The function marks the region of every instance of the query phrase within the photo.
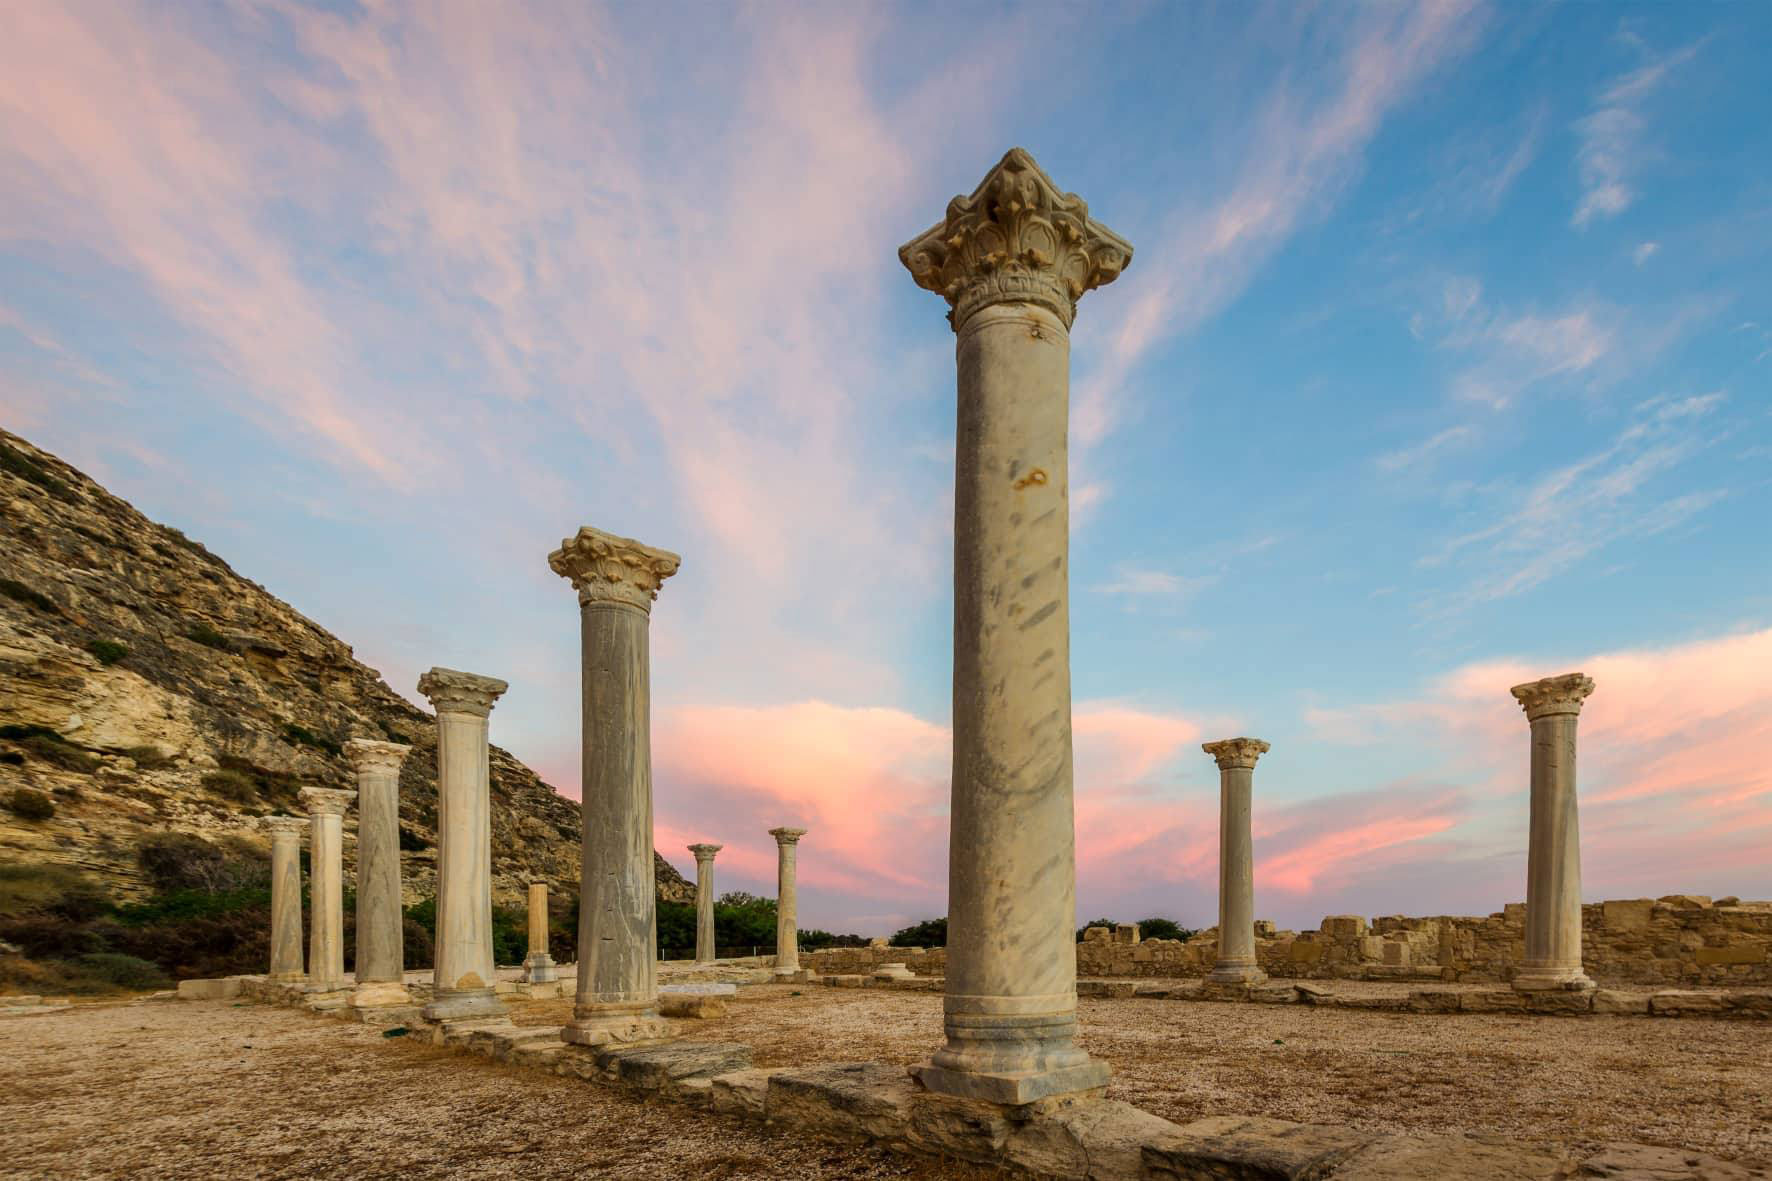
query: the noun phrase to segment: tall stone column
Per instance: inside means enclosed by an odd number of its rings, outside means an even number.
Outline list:
[[[500,679],[435,667],[421,677],[416,688],[432,702],[438,721],[438,840],[434,999],[423,1011],[428,1020],[500,1016],[506,1009],[494,994],[495,968],[492,943],[490,797],[488,718],[494,703],[509,686]]]
[[[1594,682],[1583,674],[1573,673],[1515,686],[1510,690],[1529,718],[1532,743],[1530,761],[1530,815],[1524,961],[1512,984],[1520,991],[1584,991],[1596,986],[1583,970],[1579,830],[1577,807],[1576,740],[1578,716],[1584,700],[1594,689]]]
[[[702,843],[688,846],[696,861],[697,875],[696,906],[697,914],[695,963],[712,963],[717,957],[715,930],[715,890],[713,877],[715,856],[723,845]]]
[[[794,978],[800,973],[798,956],[796,862],[798,841],[808,832],[805,828],[782,827],[768,830],[778,844],[777,945],[774,975],[779,978]]]
[[[1202,749],[1214,758],[1221,773],[1219,940],[1216,964],[1205,980],[1212,985],[1252,985],[1267,979],[1256,960],[1254,938],[1253,869],[1251,822],[1252,773],[1258,757],[1270,749],[1268,742],[1244,737],[1203,744]]]
[[[355,952],[353,1005],[362,1008],[408,1005],[412,999],[404,984],[401,855],[399,844],[399,771],[411,748],[405,744],[354,738],[343,748],[357,775],[359,820],[358,824]]]
[[[678,555],[585,526],[549,556],[550,569],[571,581],[580,603],[582,675],[582,849],[578,971],[574,1017],[561,1031],[563,1041],[593,1046],[668,1036],[670,1027],[657,1012],[654,861],[650,735],[649,624],[651,606],[663,581],[680,567]]]
[[[524,980],[530,983],[546,983],[558,980],[555,963],[548,952],[548,887],[546,882],[538,880],[528,883],[528,952],[524,965]]]
[[[331,992],[347,987],[344,965],[342,874],[343,815],[356,791],[308,787],[299,793],[309,806],[311,827],[310,884],[311,915],[308,992]]]
[[[305,977],[303,947],[300,856],[301,835],[310,822],[296,817],[276,816],[266,818],[263,823],[271,834],[271,931],[269,981],[290,983],[300,982]]]
[[[1082,294],[1119,276],[1132,247],[1090,217],[1082,199],[1059,191],[1027,153],[1013,148],[970,196],[953,198],[942,221],[898,251],[917,284],[946,298],[957,339],[958,399],[956,447],[953,750],[948,941],[944,1017],[946,1044],[917,1075],[933,1091],[1011,1104],[1104,1087],[1110,1072],[1075,1044],[1075,885],[1068,598],[1068,457],[1069,329]]]

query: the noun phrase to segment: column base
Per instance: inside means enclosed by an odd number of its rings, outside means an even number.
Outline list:
[[[546,952],[532,954],[524,961],[524,974],[522,978],[526,983],[546,983],[559,979],[555,963]]]
[[[439,990],[433,1002],[424,1007],[422,1016],[431,1021],[502,1017],[507,1015],[507,1006],[498,999],[492,988],[463,990]]]
[[[1041,1071],[1017,1072],[977,1072],[948,1069],[930,1063],[912,1067],[910,1073],[929,1092],[1013,1106],[1025,1105],[1048,1098],[1103,1090],[1111,1079],[1111,1068],[1104,1062],[1090,1060],[1080,1064]]]
[[[310,979],[305,983],[305,991],[311,994],[324,994],[351,990],[354,986],[354,982],[347,980],[326,981]]]
[[[354,1008],[376,1008],[412,1005],[412,996],[403,983],[396,981],[360,982],[353,991],[351,1003]]]
[[[270,973],[265,978],[267,982],[279,984],[305,984],[306,978],[305,973],[298,971],[293,972]]]
[[[561,1029],[560,1036],[565,1043],[593,1047],[667,1040],[676,1035],[672,1023],[658,1016],[657,1012],[648,1010],[636,1013],[595,1014],[575,1017]]]
[[[1219,962],[1205,978],[1205,982],[1210,985],[1231,985],[1250,986],[1263,983],[1268,979],[1266,973],[1253,963],[1239,962]]]
[[[1583,992],[1595,990],[1597,986],[1581,968],[1547,969],[1528,968],[1517,974],[1511,984],[1513,990],[1520,992]]]
[[[809,969],[795,967],[793,968],[777,968],[772,971],[772,980],[777,983],[811,983],[815,978],[815,974]]]

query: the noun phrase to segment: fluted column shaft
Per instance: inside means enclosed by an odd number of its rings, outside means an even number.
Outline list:
[[[301,837],[309,821],[293,817],[272,817],[265,822],[272,835],[271,864],[271,932],[269,980],[292,983],[302,980],[305,974],[303,946],[300,853]]]
[[[429,1019],[440,1020],[499,1015],[506,1009],[496,996],[491,913],[491,850],[489,740],[489,714],[495,700],[509,687],[502,680],[435,667],[420,680],[419,691],[431,699],[438,718],[438,841],[434,1000],[424,1011]]]
[[[657,1014],[654,853],[650,745],[650,608],[661,582],[679,567],[677,555],[586,527],[549,556],[550,569],[572,581],[580,602],[582,681],[582,854],[577,988],[573,1019],[561,1031],[563,1041],[592,1046],[666,1036],[670,1028]]]
[[[791,977],[799,972],[797,933],[797,900],[796,867],[797,845],[807,830],[799,828],[776,828],[769,831],[778,844],[777,944],[774,974],[779,977]]]
[[[556,966],[548,951],[549,916],[548,911],[548,885],[543,880],[529,883],[527,899],[528,907],[528,953],[525,962],[525,980],[530,983],[546,983],[557,980]]]
[[[355,974],[354,1005],[364,1007],[410,1004],[411,998],[404,985],[402,889],[399,838],[399,779],[401,764],[411,748],[403,744],[357,739],[346,744],[345,751],[357,772],[358,814]]]
[[[1252,777],[1255,762],[1270,746],[1256,739],[1239,738],[1204,744],[1202,749],[1214,756],[1221,773],[1219,940],[1216,964],[1206,980],[1215,984],[1248,985],[1266,980],[1255,956],[1251,814]]]
[[[1517,686],[1510,690],[1528,715],[1531,731],[1530,780],[1530,814],[1524,960],[1512,984],[1520,991],[1580,991],[1596,987],[1583,970],[1580,850],[1577,799],[1576,752],[1577,721],[1582,702],[1593,689],[1593,680],[1577,673]]]
[[[342,874],[343,813],[356,792],[306,787],[300,794],[310,807],[311,840],[310,859],[310,888],[311,912],[308,991],[331,992],[347,986],[344,964]]]
[[[715,844],[699,844],[688,847],[696,859],[697,879],[696,904],[697,917],[695,963],[712,963],[716,958],[714,863],[715,856],[722,846]]]
[[[954,198],[943,221],[899,251],[917,283],[946,297],[957,338],[952,796],[950,828],[949,930],[944,1007],[945,1045],[917,1075],[931,1091],[1012,1104],[1104,1086],[1110,1072],[1076,1045],[1074,836],[1068,598],[1068,460],[1069,328],[1080,294],[1117,276],[1131,248],[1089,217],[1081,200],[1057,190],[1025,152],[1009,152],[969,198]]]

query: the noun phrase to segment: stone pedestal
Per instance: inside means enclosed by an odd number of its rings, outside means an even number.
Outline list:
[[[1583,971],[1579,829],[1577,809],[1576,743],[1577,720],[1584,699],[1594,690],[1594,681],[1579,672],[1514,686],[1511,691],[1526,713],[1531,727],[1529,847],[1524,959],[1512,987],[1525,992],[1592,990],[1596,985]]]
[[[423,1012],[432,1021],[501,1016],[507,1009],[495,996],[491,909],[491,857],[488,717],[493,704],[509,687],[503,680],[435,667],[422,676],[416,688],[432,702],[438,722],[438,847],[434,998]]]
[[[310,869],[311,915],[308,992],[333,992],[349,986],[344,967],[342,876],[343,814],[357,792],[309,787],[301,790],[301,798],[309,805],[311,830]]]
[[[679,569],[678,555],[586,527],[549,556],[550,569],[573,582],[580,606],[583,698],[582,851],[578,969],[574,1017],[560,1032],[566,1042],[593,1046],[668,1036],[670,1026],[657,1015],[654,860],[650,748],[649,628],[651,606],[663,581]]]
[[[696,861],[697,876],[696,907],[697,916],[695,962],[699,964],[712,963],[716,958],[714,860],[723,845],[706,843],[688,846]]]
[[[917,1075],[928,1090],[1012,1105],[1105,1086],[1110,1071],[1075,1044],[1075,886],[1068,599],[1068,457],[1069,330],[1080,295],[1117,277],[1130,258],[1130,245],[1089,217],[1085,202],[1056,188],[1024,150],[1013,149],[994,167],[971,196],[951,200],[945,219],[898,252],[917,283],[947,299],[957,340],[958,400],[956,445],[953,748],[948,947],[944,1009],[946,1044]]]
[[[558,978],[555,964],[548,951],[548,889],[546,881],[531,881],[528,887],[528,953],[524,963],[524,980],[532,984],[555,982]]]
[[[301,888],[301,875],[299,859],[301,837],[309,822],[301,818],[279,816],[266,818],[262,824],[271,832],[271,927],[269,981],[294,984],[305,978],[303,947]]]
[[[1205,980],[1212,985],[1253,985],[1267,980],[1255,956],[1251,816],[1252,771],[1259,756],[1270,749],[1268,742],[1249,738],[1236,738],[1203,744],[1202,750],[1214,757],[1221,774],[1220,875],[1219,902],[1219,941],[1216,964]]]
[[[409,1005],[412,999],[404,984],[402,894],[399,837],[399,775],[410,746],[389,742],[353,739],[343,748],[357,775],[359,822],[358,826],[355,954],[353,1004],[362,1009]]]
[[[777,943],[774,976],[780,979],[798,979],[801,972],[798,959],[796,861],[798,841],[808,832],[803,828],[782,827],[768,830],[778,844]]]

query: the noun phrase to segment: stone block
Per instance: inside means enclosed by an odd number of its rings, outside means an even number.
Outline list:
[[[611,1070],[620,1081],[641,1090],[664,1090],[685,1079],[715,1076],[749,1068],[751,1064],[750,1047],[737,1043],[678,1043],[634,1049],[606,1050],[597,1055],[598,1066]]]
[[[1617,1015],[1647,1015],[1650,1011],[1649,998],[1647,994],[1626,992],[1607,989],[1597,989],[1593,994],[1592,1003],[1593,1010],[1596,1014]]]
[[[1132,980],[1079,980],[1075,983],[1078,997],[1103,998],[1128,998],[1135,994],[1136,982]]]
[[[1620,1181],[1755,1181],[1766,1177],[1767,1173],[1686,1150],[1635,1144],[1605,1145],[1600,1151],[1581,1160],[1575,1176],[1587,1178],[1611,1178]]]
[[[1385,941],[1380,937],[1373,935],[1360,936],[1357,942],[1360,960],[1379,962],[1383,962]]]
[[[1292,986],[1300,1002],[1306,1004],[1325,1004],[1332,1001],[1334,994],[1330,988],[1313,982],[1299,981]]]
[[[1136,924],[1120,924],[1115,927],[1113,934],[1114,943],[1134,945],[1140,943],[1140,927]]]
[[[544,1070],[554,1073],[559,1073],[559,1061],[570,1047],[561,1040],[551,1043],[533,1041],[515,1045],[508,1060],[514,1065]]]
[[[914,974],[904,962],[883,963],[871,974],[874,980],[909,980],[915,978]]]
[[[682,1080],[675,1084],[675,1095],[677,1099],[693,1109],[706,1110],[711,1109],[712,1091],[712,1079],[704,1077],[695,1077]]]
[[[659,998],[659,1014],[665,1018],[713,1019],[726,1016],[728,1011],[725,999],[719,995],[696,994],[661,994]]]
[[[1535,1014],[1572,1016],[1590,1013],[1593,1009],[1593,990],[1580,991],[1547,991],[1526,993],[1526,1011]]]
[[[1288,961],[1297,964],[1317,964],[1322,960],[1326,945],[1320,941],[1299,939],[1292,942],[1287,954]]]
[[[1624,932],[1646,930],[1650,923],[1655,903],[1653,899],[1636,899],[1632,900],[1609,900],[1601,903],[1603,924],[1608,930]]]
[[[1650,994],[1650,1012],[1655,1015],[1677,1016],[1693,1014],[1714,1014],[1722,1011],[1724,1007],[1723,994],[1678,990],[1668,990]]]
[[[1427,1013],[1448,1013],[1459,1012],[1462,1007],[1462,994],[1455,990],[1416,990],[1409,995],[1409,1007],[1412,1011]]]
[[[770,1078],[779,1072],[779,1068],[754,1068],[713,1076],[710,1081],[712,1109],[718,1113],[760,1120],[765,1119],[767,1090]]]
[[[1102,926],[1092,926],[1085,929],[1083,939],[1085,943],[1111,942],[1113,935],[1113,929]]]
[[[904,1140],[908,1134],[917,1086],[902,1067],[873,1063],[857,1063],[777,1072],[768,1081],[765,1110],[768,1120],[793,1127],[800,1132],[850,1143]]]
[[[1395,941],[1386,941],[1383,946],[1383,961],[1386,966],[1406,967],[1412,965],[1412,949],[1410,943]]]
[[[1724,1002],[1726,1011],[1743,1015],[1772,1016],[1772,989],[1754,989],[1750,990],[1735,990],[1725,994]]]
[[[997,1161],[1005,1161],[1038,1177],[1136,1178],[1142,1176],[1143,1146],[1166,1139],[1182,1131],[1177,1125],[1123,1102],[1107,1100],[1084,1100],[1059,1104],[1050,1111],[1038,1110],[1031,1119],[1011,1123]]]
[[[1250,986],[1247,991],[1247,998],[1250,1002],[1265,1004],[1291,1004],[1299,1002],[1296,987],[1287,983],[1269,982]]]
[[[177,983],[177,996],[182,1000],[232,999],[240,995],[242,990],[241,976],[219,978],[183,980]]]
[[[1324,917],[1320,929],[1324,935],[1335,941],[1348,942],[1365,937],[1368,933],[1367,921],[1363,916],[1353,915],[1333,915]]]
[[[844,988],[861,988],[866,986],[868,980],[867,976],[842,974],[843,975],[827,975],[823,977],[823,982],[827,987]]]
[[[1712,907],[1712,900],[1710,896],[1683,894],[1672,894],[1665,896],[1661,896],[1657,901],[1677,909],[1708,909]]]
[[[1703,946],[1696,948],[1694,954],[1698,965],[1752,965],[1765,964],[1768,958],[1766,945],[1742,943],[1728,946],[1712,947]]]
[[[1301,1124],[1261,1117],[1222,1116],[1191,1122],[1140,1149],[1144,1177],[1190,1181],[1201,1178],[1294,1179],[1326,1177],[1374,1138],[1372,1134],[1334,1126]]]
[[[1471,1013],[1524,1012],[1526,1008],[1525,995],[1508,989],[1466,992],[1461,996],[1461,1011]]]
[[[1492,1135],[1443,1135],[1407,1134],[1385,1136],[1357,1151],[1333,1172],[1334,1181],[1418,1181],[1427,1177],[1439,1181],[1487,1181],[1503,1177],[1511,1181],[1563,1181],[1571,1175],[1572,1162],[1565,1152],[1555,1147],[1523,1144]]]

